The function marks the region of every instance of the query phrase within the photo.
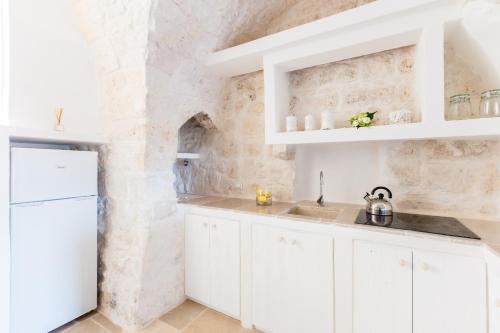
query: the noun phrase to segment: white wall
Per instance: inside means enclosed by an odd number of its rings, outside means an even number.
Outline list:
[[[9,27],[8,25],[9,19],[8,21],[9,12],[8,8],[9,2],[8,0],[0,0],[0,125],[8,125],[8,85],[9,79],[8,56]]]
[[[296,176],[295,199],[300,200],[316,200],[319,196],[319,174],[322,169],[324,175],[324,200],[330,202],[366,203],[363,199],[364,194],[380,184],[380,175],[377,143],[347,143],[343,144],[307,145],[297,146],[296,157]]]
[[[65,107],[65,113],[63,122],[67,132],[86,133],[90,135],[97,131],[97,96],[95,68],[83,35],[79,27],[78,20],[70,1],[64,0],[10,0],[10,108],[9,121],[11,126],[32,128],[53,129],[56,107]]]
[[[0,0],[0,192],[0,332],[9,332],[10,295],[9,192],[9,144],[8,129],[2,125],[52,130],[54,126],[54,112],[57,107],[65,107],[64,125],[67,133],[83,133],[89,136],[100,133],[97,110],[97,92],[95,67],[83,35],[80,31],[77,17],[73,11],[70,0]]]

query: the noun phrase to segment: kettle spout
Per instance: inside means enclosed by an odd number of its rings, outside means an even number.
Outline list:
[[[365,196],[363,197],[367,202],[371,202],[372,198],[370,194],[367,192]]]

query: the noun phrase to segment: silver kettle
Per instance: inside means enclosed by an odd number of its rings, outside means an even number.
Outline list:
[[[388,198],[391,199],[392,197],[392,193],[387,187],[379,186],[371,190],[371,195],[367,192],[364,198],[367,202],[366,208],[366,212],[373,215],[384,216],[393,216],[393,209],[392,205],[390,201],[384,198],[384,194],[379,192],[378,196],[374,196],[377,190],[385,190],[388,194]]]

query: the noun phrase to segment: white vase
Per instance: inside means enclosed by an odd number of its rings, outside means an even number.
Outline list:
[[[291,115],[286,117],[286,131],[288,132],[297,131],[297,119],[295,116]]]
[[[328,111],[323,111],[321,114],[321,129],[324,130],[333,129],[333,116],[332,112]]]

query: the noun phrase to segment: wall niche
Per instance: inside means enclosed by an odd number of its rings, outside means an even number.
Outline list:
[[[189,194],[207,194],[206,186],[207,180],[210,175],[207,166],[203,163],[207,163],[208,153],[211,149],[210,148],[217,135],[218,131],[211,118],[206,113],[200,112],[190,118],[179,128],[178,135],[178,153],[191,154],[199,154],[199,158],[190,158],[178,157],[173,168],[176,177],[175,188],[178,195]]]
[[[375,125],[389,125],[389,112],[405,109],[412,112],[412,122],[420,122],[420,116],[416,99],[415,84],[416,79],[414,67],[415,45],[408,46],[349,59],[289,72],[289,114],[296,114],[299,124],[299,130],[304,130],[304,117],[308,114],[312,114],[316,121],[316,127],[319,128],[322,111],[332,111],[336,128],[351,127],[347,119],[360,112],[377,112]]]

